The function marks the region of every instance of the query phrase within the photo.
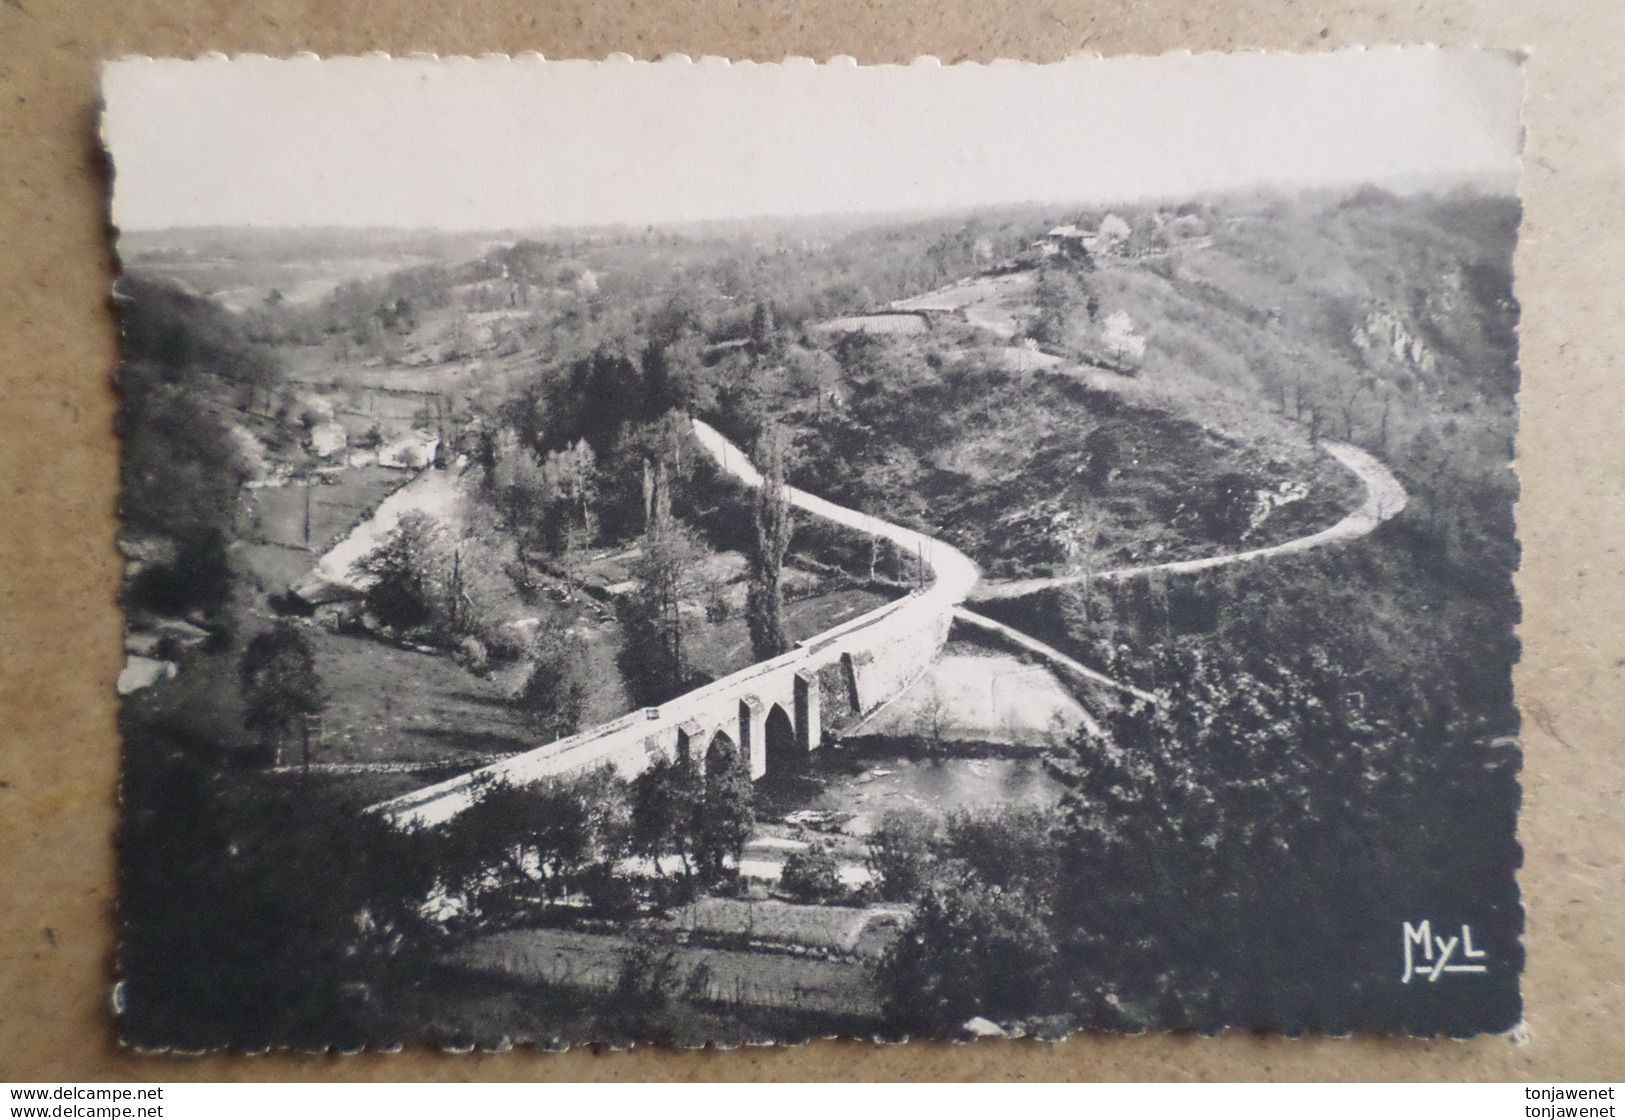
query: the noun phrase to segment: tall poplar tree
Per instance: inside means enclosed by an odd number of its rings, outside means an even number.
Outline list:
[[[750,567],[746,601],[746,618],[754,653],[759,661],[785,653],[791,645],[783,618],[782,567],[792,530],[788,489],[784,480],[784,457],[781,435],[770,426],[757,444],[763,479],[757,494],[754,511],[755,540],[749,560]]]

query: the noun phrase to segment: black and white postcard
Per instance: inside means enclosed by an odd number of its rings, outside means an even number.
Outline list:
[[[116,245],[124,580],[118,1007],[121,1039],[147,1051],[749,1043],[1169,1031],[1461,1036],[1518,1030],[1522,1019],[1515,497],[1520,58],[1495,52],[1398,48],[1315,55],[1243,54],[976,65],[428,58],[122,60],[103,73]]]

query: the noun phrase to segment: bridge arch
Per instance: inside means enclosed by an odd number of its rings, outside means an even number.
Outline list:
[[[704,774],[710,775],[716,772],[718,768],[743,765],[748,765],[748,761],[744,756],[738,745],[726,730],[718,729],[712,737],[703,757]]]
[[[765,760],[767,774],[781,774],[799,768],[805,761],[805,753],[799,749],[793,719],[781,704],[775,703],[769,709],[765,722]]]

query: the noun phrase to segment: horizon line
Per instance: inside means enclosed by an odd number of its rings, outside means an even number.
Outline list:
[[[923,221],[997,211],[1065,207],[1094,208],[1156,206],[1194,201],[1273,195],[1292,197],[1374,188],[1405,197],[1465,190],[1517,200],[1522,161],[1517,167],[1382,178],[1358,177],[1296,182],[1263,179],[1250,184],[1192,193],[1166,192],[1131,198],[1107,196],[1009,200],[918,208],[892,208],[819,211],[765,211],[726,216],[650,220],[628,219],[582,223],[527,222],[504,225],[441,226],[437,225],[247,222],[170,223],[162,226],[114,226],[117,235],[219,231],[397,233],[429,233],[454,236],[629,230],[665,230],[755,223]]]

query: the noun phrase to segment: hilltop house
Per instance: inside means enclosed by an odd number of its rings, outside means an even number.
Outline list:
[[[1096,235],[1075,225],[1059,225],[1047,232],[1035,246],[1042,257],[1048,258],[1055,257],[1086,262],[1090,260],[1094,249]]]

